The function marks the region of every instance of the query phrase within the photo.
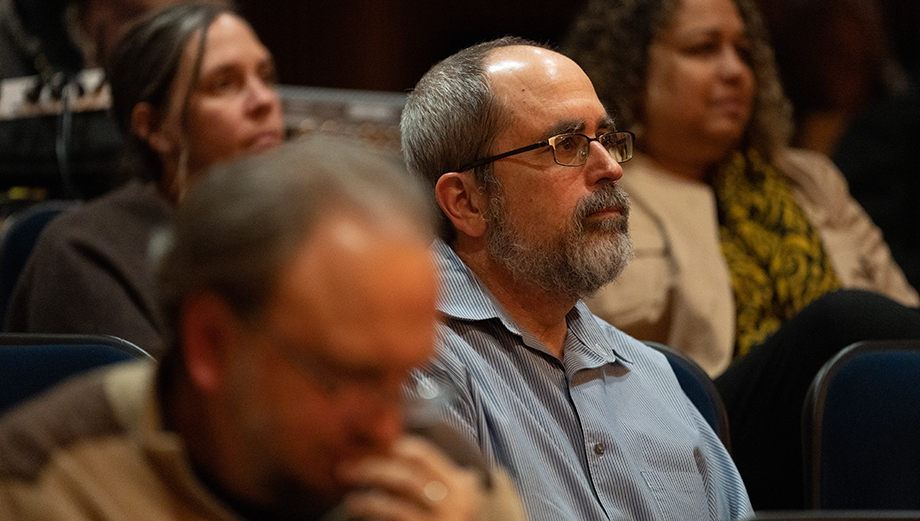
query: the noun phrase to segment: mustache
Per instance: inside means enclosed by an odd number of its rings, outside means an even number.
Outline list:
[[[627,193],[620,187],[612,182],[601,186],[593,193],[579,201],[574,214],[576,222],[583,223],[587,217],[594,213],[610,208],[616,208],[620,213],[623,221],[627,219],[630,211],[630,202]]]

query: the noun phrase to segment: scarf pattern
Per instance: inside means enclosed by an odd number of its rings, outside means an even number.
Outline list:
[[[721,249],[730,271],[736,310],[735,357],[746,355],[750,347],[763,341],[778,329],[782,323],[824,293],[839,288],[840,284],[818,233],[795,198],[786,175],[764,160],[757,151],[736,152],[720,168],[713,179],[719,217]]]

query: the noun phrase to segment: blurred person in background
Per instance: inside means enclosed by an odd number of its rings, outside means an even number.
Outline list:
[[[847,179],[851,193],[882,231],[895,259],[913,286],[920,286],[920,215],[916,210],[920,203],[920,102],[916,64],[917,41],[920,36],[920,3],[906,4],[891,0],[759,0],[774,13],[766,17],[776,52],[777,63],[784,87],[793,105],[794,124],[793,145],[828,154]],[[911,42],[903,33],[911,26],[914,48],[909,51]]]
[[[0,194],[0,210],[4,216],[29,203],[49,198],[86,199],[96,197],[116,187],[119,182],[111,167],[123,141],[117,126],[107,112],[110,104],[109,90],[103,70],[125,28],[142,14],[186,0],[0,0],[0,150],[0,188],[10,193]]]
[[[113,114],[126,137],[120,170],[131,180],[122,187],[55,219],[41,235],[11,297],[5,329],[24,332],[107,334],[123,338],[156,355],[162,347],[162,325],[158,320],[152,284],[147,271],[147,245],[152,232],[170,222],[175,206],[204,169],[214,164],[241,154],[257,154],[280,144],[284,138],[280,101],[275,88],[275,67],[270,53],[243,19],[227,8],[215,3],[186,3],[149,14],[128,31],[115,52],[108,72],[113,98]]]
[[[636,132],[636,157],[625,166],[621,183],[632,203],[630,223],[637,256],[616,280],[587,302],[595,313],[638,338],[663,342],[687,354],[713,377],[729,412],[732,452],[756,510],[803,507],[800,417],[806,391],[819,368],[836,352],[857,340],[920,337],[918,297],[891,256],[880,231],[849,194],[845,180],[826,155],[787,147],[793,124],[761,18],[751,0],[598,0],[590,2],[573,24],[563,48],[591,76],[600,97],[623,127]]]
[[[39,75],[48,82],[55,73],[72,75],[83,69],[104,67],[126,27],[135,19],[144,14],[186,0],[0,0],[0,78],[6,78]]]
[[[0,424],[0,511],[5,519],[130,520],[307,520],[384,519],[400,521],[523,521],[522,510],[507,474],[487,470],[482,459],[453,460],[471,449],[431,424],[424,437],[407,433],[407,401],[404,382],[433,355],[438,287],[434,262],[428,250],[431,239],[430,209],[419,187],[391,158],[339,140],[289,143],[277,151],[218,166],[182,202],[168,234],[157,238],[159,304],[167,328],[168,349],[160,364],[149,360],[110,366],[76,378],[6,414]]]

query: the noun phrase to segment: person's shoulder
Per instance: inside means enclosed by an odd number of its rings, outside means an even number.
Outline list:
[[[642,186],[646,185],[658,187],[664,186],[670,189],[684,189],[690,187],[708,187],[707,183],[701,181],[693,180],[675,174],[662,166],[650,156],[638,151],[629,161],[623,164],[624,174],[622,180],[625,186],[637,185]]]
[[[851,200],[848,183],[839,169],[826,154],[804,149],[787,148],[777,153],[774,159],[775,164],[790,180],[797,197],[801,203],[812,209],[830,206],[835,207]]]
[[[654,222],[659,226],[658,220],[663,216],[674,216],[680,222],[684,221],[683,216],[684,209],[690,207],[709,207],[715,203],[712,188],[709,184],[676,175],[659,165],[649,156],[637,153],[630,161],[624,164],[624,175],[618,182],[627,192],[637,214],[650,213],[656,215]],[[630,214],[630,228],[633,223],[633,214]]]
[[[154,211],[158,213],[169,212],[171,208],[170,204],[161,194],[156,184],[152,182],[141,182],[137,180],[133,180],[97,199],[100,206],[108,206],[128,212],[136,213],[140,211],[147,212]]]
[[[126,380],[122,375],[129,375],[136,380],[135,386],[145,385],[148,379],[136,378],[138,371],[145,372],[153,371],[150,362],[129,363],[97,369],[72,378],[7,412],[0,423],[0,480],[29,481],[35,480],[54,456],[79,446],[125,434],[131,427],[126,421],[126,411],[138,408],[125,405],[126,396],[137,399],[144,395],[144,391],[131,392],[121,397],[113,396],[112,380]]]
[[[92,249],[104,247],[110,244],[131,241],[131,237],[139,234],[145,238],[153,229],[167,224],[171,214],[168,203],[157,195],[156,190],[149,185],[132,182],[103,196],[75,206],[63,212],[49,223],[38,239],[35,247],[37,251],[46,251],[72,247],[79,245]]]
[[[443,364],[452,365],[457,364],[462,365],[460,359],[472,353],[474,349],[470,340],[465,338],[465,333],[466,329],[463,321],[446,319],[438,322],[436,326],[436,350],[438,360]]]
[[[775,155],[774,162],[778,168],[795,181],[801,182],[805,179],[812,178],[824,179],[828,177],[842,178],[842,175],[831,159],[825,154],[811,150],[795,148],[786,148],[781,150]]]
[[[146,219],[155,218],[169,213],[169,204],[158,193],[154,185],[131,181],[125,185],[95,199],[86,202],[53,222],[55,226],[63,228],[77,228],[83,229],[87,226],[93,225],[108,228],[126,224],[124,220]]]

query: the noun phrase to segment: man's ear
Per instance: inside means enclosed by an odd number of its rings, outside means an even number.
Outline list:
[[[435,190],[436,199],[443,212],[458,231],[472,237],[479,237],[485,234],[487,222],[485,212],[488,206],[487,198],[471,173],[449,172],[441,176],[436,183]]]
[[[131,115],[131,126],[135,134],[149,144],[152,149],[161,154],[165,155],[171,153],[175,150],[175,143],[166,133],[163,127],[161,115],[157,109],[147,102],[141,102],[134,106]]]
[[[209,394],[219,390],[226,378],[227,358],[233,356],[231,343],[237,333],[237,320],[235,315],[226,303],[215,294],[208,292],[200,292],[189,297],[182,307],[179,326],[180,342],[187,373],[194,386],[204,393]]]

